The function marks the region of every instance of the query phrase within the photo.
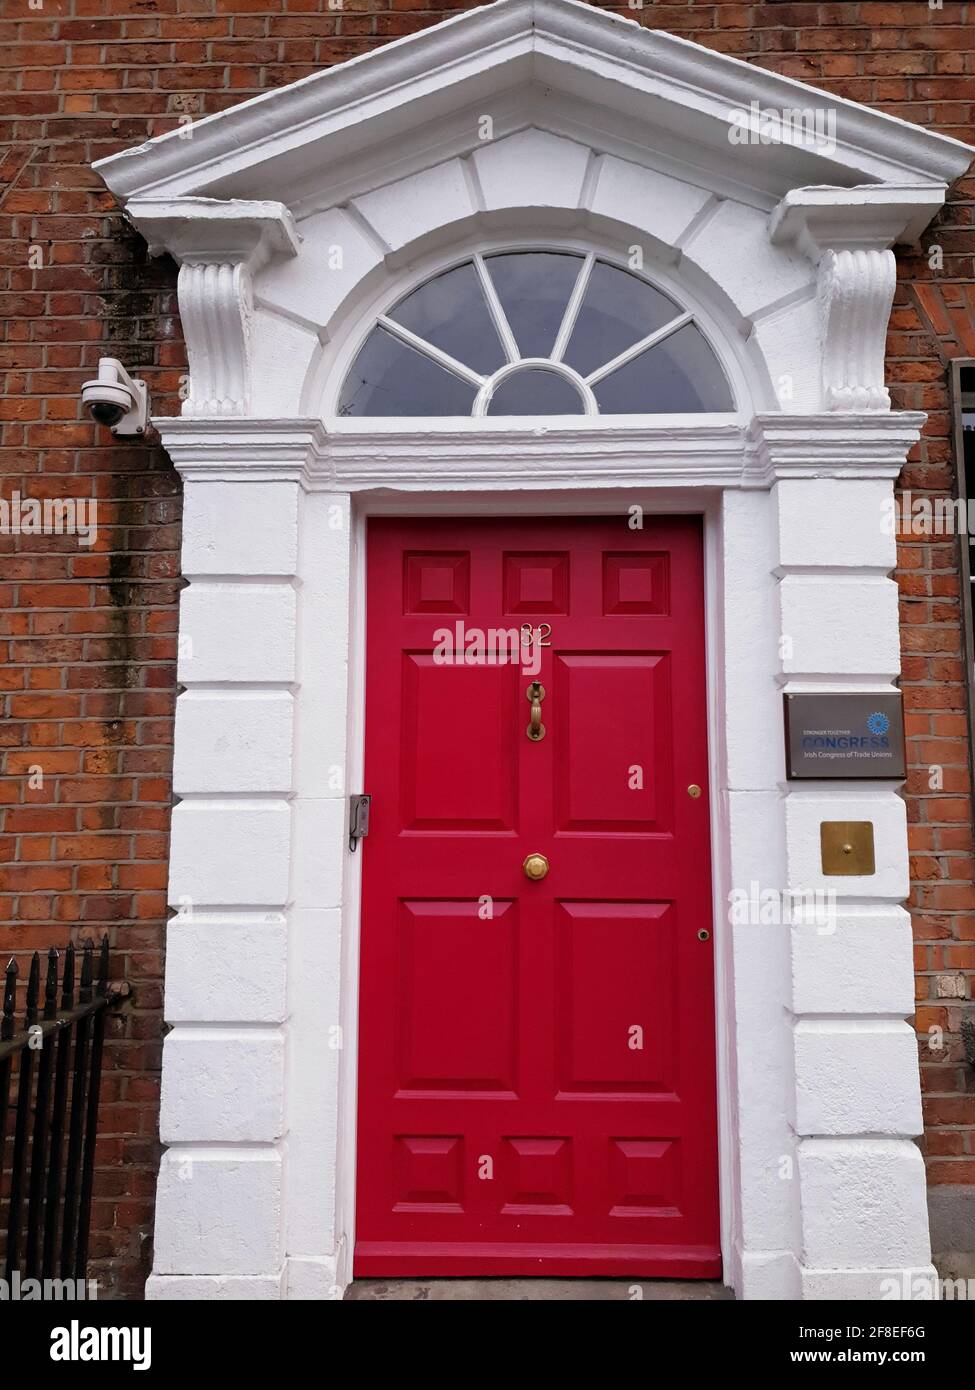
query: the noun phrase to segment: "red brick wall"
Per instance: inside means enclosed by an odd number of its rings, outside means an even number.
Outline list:
[[[80,416],[79,386],[106,352],[147,377],[157,413],[175,413],[179,373],[184,369],[172,262],[151,263],[89,166],[92,160],[170,128],[182,114],[206,114],[467,8],[430,0],[291,0],[33,0],[0,0],[0,346],[3,495],[97,497],[101,534],[90,551],[69,537],[0,537],[1,699],[0,949],[22,952],[109,930],[115,975],[132,983],[136,999],[111,1026],[91,1245],[104,1292],[137,1293],[147,1266],[155,1163],[164,895],[178,575],[179,487],[172,466],[157,446],[112,442]],[[929,1126],[926,1143],[932,1183],[975,1183],[975,1087],[959,1056],[960,1005],[934,999],[936,974],[975,974],[975,899],[955,547],[949,541],[903,545],[904,685],[910,714],[911,792],[920,1024],[947,1028],[946,1052],[922,1051]],[[647,3],[629,16],[967,140],[975,140],[975,4],[869,3],[846,4]],[[924,442],[904,481],[916,493],[949,490],[951,467],[945,360],[975,350],[972,320],[974,180],[964,184],[926,243],[944,247],[944,268],[933,273],[924,257],[905,258],[889,343],[895,404],[932,412]],[[34,763],[44,768],[44,787],[29,789],[24,769]],[[932,762],[944,766],[943,790],[927,787]],[[41,247],[42,268],[31,268],[30,247]]]
[[[975,1184],[975,1072],[965,1063],[959,1031],[962,1018],[971,1012],[975,973],[975,897],[965,661],[959,616],[960,592],[957,539],[946,536],[917,534],[900,539],[898,579],[901,595],[902,684],[909,755],[908,805],[918,1029],[926,1131],[924,1142],[929,1184]],[[924,241],[925,248],[944,247],[944,270],[933,277],[923,255],[903,259],[888,344],[888,376],[896,405],[929,412],[922,444],[901,476],[900,487],[916,498],[943,496],[951,492],[954,466],[947,365],[953,357],[975,356],[975,320],[971,312],[973,268],[972,204],[975,180],[969,180]]]

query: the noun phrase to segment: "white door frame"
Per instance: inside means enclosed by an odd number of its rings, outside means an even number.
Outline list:
[[[598,488],[583,496],[561,493],[504,493],[492,495],[426,494],[379,498],[363,493],[353,496],[352,522],[357,621],[354,626],[350,664],[350,786],[362,788],[365,751],[366,528],[370,517],[536,517],[540,523],[561,516],[619,516],[623,525],[630,506],[639,505],[648,519],[669,515],[695,515],[701,518],[703,539],[709,787],[719,788],[722,774],[717,759],[720,717],[717,674],[722,667],[723,617],[715,601],[721,546],[720,495],[714,492],[701,494],[645,490],[630,492]],[[728,886],[720,880],[717,847],[721,841],[718,796],[711,796],[710,848],[714,931],[714,996],[721,1258],[727,1271],[733,1250],[731,1183],[737,1142],[735,1116],[729,1099],[728,1074],[731,1041],[726,1006]],[[348,908],[346,919],[351,944],[350,963],[344,975],[342,1030],[348,1044],[339,1091],[340,1145],[336,1206],[351,1215],[343,1249],[349,1262],[355,1239],[356,1124],[358,1077],[358,1020],[361,856],[350,857],[347,876]],[[349,1265],[340,1273],[339,1284],[352,1278]]]
[[[690,425],[683,449],[669,426],[547,428],[524,457],[532,426],[503,427],[474,439],[466,472],[457,464],[471,436],[451,423],[395,435],[399,458],[383,465],[412,479],[410,491],[374,489],[376,460],[391,451],[389,428],[326,433],[319,424],[177,420],[163,427],[186,486],[181,682],[177,735],[171,900],[190,907],[171,927],[164,1082],[163,1136],[170,1145],[161,1170],[153,1296],[336,1297],[350,1276],[354,1215],[355,1028],[359,861],[345,847],[345,791],[361,789],[362,525],[371,511],[421,514],[603,510],[643,497],[649,511],[703,512],[707,518],[708,643],[713,809],[723,1248],[727,1277],[743,1297],[860,1296],[907,1269],[929,1271],[922,1164],[910,1137],[920,1125],[912,1030],[892,1016],[910,1009],[910,923],[897,902],[907,890],[903,801],[885,784],[793,787],[783,783],[780,693],[801,688],[887,689],[898,659],[897,613],[888,601],[894,541],[877,522],[919,422],[916,416],[788,417],[775,413],[742,427]],[[809,950],[809,926],[730,925],[727,910],[730,887],[824,888],[810,852],[820,817],[874,820],[880,873],[844,886],[851,899],[829,951]],[[889,1200],[889,1228],[865,1251],[848,1245],[859,1206]],[[821,643],[819,605],[835,606],[837,589],[857,596],[858,618]],[[235,933],[246,930],[258,981],[227,971],[225,955]],[[200,1249],[198,1201],[225,1211],[218,1240]],[[858,988],[823,1008],[838,972]],[[341,1024],[343,1048],[331,1052],[322,1019]],[[519,492],[495,475],[519,458]],[[277,969],[284,982],[273,1002],[260,992]],[[850,1214],[846,1232],[834,1220],[838,1189]],[[328,768],[347,769],[348,783],[329,790]],[[214,750],[213,722],[236,731]],[[830,1183],[829,1201],[799,1197]],[[877,636],[864,644],[862,618]]]

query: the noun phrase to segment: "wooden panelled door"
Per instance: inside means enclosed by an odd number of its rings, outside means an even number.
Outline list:
[[[369,836],[363,840],[356,1272],[360,1276],[515,1275],[720,1276],[702,534],[697,518],[646,518],[638,531],[625,515],[587,519],[372,520],[368,526],[365,790],[373,795]]]

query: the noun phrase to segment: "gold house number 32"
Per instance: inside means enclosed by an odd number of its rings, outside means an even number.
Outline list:
[[[521,624],[521,642],[523,646],[531,646],[535,641],[541,647],[551,646],[550,638],[552,631],[551,624],[542,622],[537,628],[528,623]]]

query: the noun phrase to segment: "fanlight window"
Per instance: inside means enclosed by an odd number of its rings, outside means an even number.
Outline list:
[[[410,293],[378,321],[353,362],[343,387],[337,413],[344,416],[495,416],[721,412],[735,409],[732,394],[721,364],[690,314],[641,278],[592,255],[547,251],[520,251],[478,256],[441,274]]]

